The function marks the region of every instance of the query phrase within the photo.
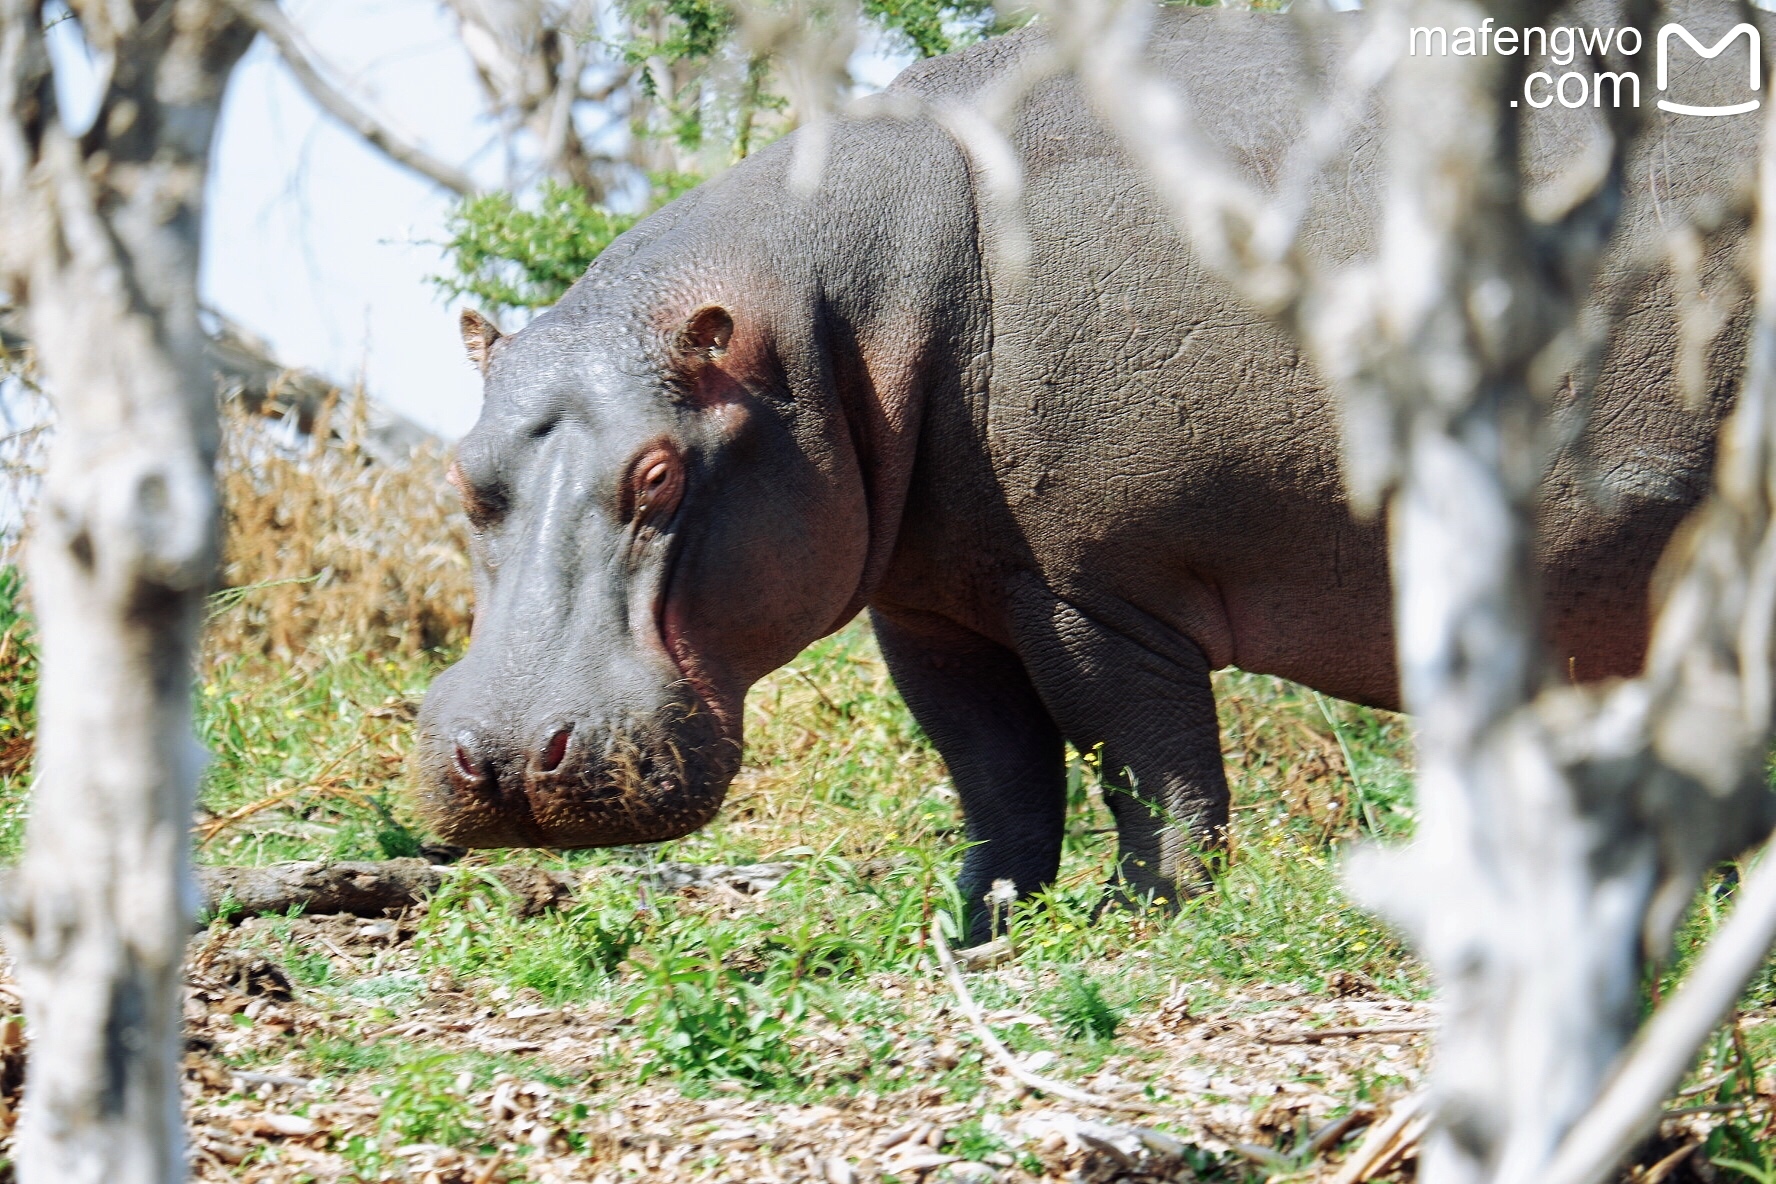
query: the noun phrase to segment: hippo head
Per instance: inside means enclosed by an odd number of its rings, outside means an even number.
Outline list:
[[[868,539],[868,506],[842,413],[786,370],[782,346],[729,299],[668,299],[640,313],[570,299],[509,337],[472,311],[463,314],[464,343],[484,374],[485,400],[479,421],[461,443],[451,472],[471,522],[476,614],[468,654],[436,679],[421,712],[417,755],[421,812],[442,839],[466,846],[602,846],[677,838],[713,818],[739,765],[742,702],[749,685],[855,614]]]

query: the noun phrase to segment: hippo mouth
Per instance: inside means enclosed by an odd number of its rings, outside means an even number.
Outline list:
[[[690,833],[708,823],[718,811],[737,766],[724,727],[700,701],[670,703],[647,718],[575,723],[559,753],[552,746],[540,758],[516,759],[506,769],[464,768],[458,757],[459,745],[444,737],[426,736],[419,757],[424,770],[420,809],[430,827],[447,843],[476,848],[503,847],[586,848],[664,841]],[[559,761],[552,770],[543,768],[552,758]]]
[[[416,758],[420,767],[420,812],[442,840],[459,846],[582,848],[664,841],[698,830],[716,815],[739,763],[738,719],[733,700],[698,658],[671,606],[671,565],[653,612],[654,643],[640,648],[660,655],[642,664],[657,671],[656,693],[643,691],[613,713],[553,713],[523,706],[536,688],[506,672],[497,680],[510,687],[515,704],[504,713],[509,722],[474,740],[447,723],[452,701],[499,701],[500,688],[476,681],[476,651],[440,676],[427,700]],[[653,698],[651,707],[634,702]]]

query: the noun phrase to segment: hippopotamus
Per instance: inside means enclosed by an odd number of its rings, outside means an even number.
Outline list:
[[[471,522],[476,618],[467,655],[437,678],[422,708],[417,749],[422,813],[445,841],[474,847],[618,845],[677,838],[713,819],[742,757],[742,698],[756,681],[866,610],[896,687],[949,768],[970,841],[959,880],[968,900],[1004,879],[1030,894],[1057,874],[1066,800],[1064,745],[1101,753],[1124,892],[1175,901],[1229,816],[1211,673],[1224,666],[1277,675],[1358,704],[1399,707],[1385,517],[1354,515],[1342,482],[1338,404],[1294,341],[1239,298],[1170,225],[1146,178],[1067,76],[1048,77],[1025,94],[1006,133],[1022,173],[1015,215],[987,200],[980,163],[939,113],[992,87],[1043,46],[1034,28],[909,68],[880,102],[830,122],[816,145],[794,133],[648,217],[610,245],[558,303],[512,334],[466,311],[462,337],[484,376],[484,406],[450,470]],[[1707,378],[1686,381],[1671,270],[1643,262],[1661,229],[1724,195],[1754,159],[1759,119],[1656,116],[1629,168],[1620,234],[1591,301],[1611,329],[1606,343],[1548,392],[1568,408],[1587,401],[1592,425],[1564,444],[1545,484],[1538,549],[1545,642],[1559,676],[1590,680],[1636,673],[1647,644],[1650,576],[1669,536],[1709,488],[1717,428],[1730,403],[1747,329],[1741,303],[1706,348]],[[1206,131],[1233,166],[1266,185],[1303,131],[1296,100],[1353,33],[1331,18],[1304,34],[1282,16],[1176,8],[1156,16],[1151,61],[1189,92]],[[1382,203],[1382,141],[1372,112],[1318,184],[1301,235],[1304,255],[1330,266],[1372,250]],[[1539,185],[1584,155],[1597,115],[1554,106],[1526,113],[1526,170]],[[1701,269],[1711,287],[1741,248],[1729,234]],[[1718,38],[1730,12],[1691,23]],[[1678,63],[1673,86],[1708,82]]]

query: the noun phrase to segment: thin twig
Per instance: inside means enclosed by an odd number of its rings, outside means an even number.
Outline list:
[[[1675,1150],[1658,1161],[1642,1175],[1638,1179],[1637,1184],[1659,1184],[1666,1179],[1693,1153],[1701,1146],[1701,1140],[1694,1140]]]
[[[1015,1079],[1027,1087],[1081,1105],[1140,1114],[1152,1114],[1160,1112],[1153,1106],[1100,1096],[1030,1071],[1010,1051],[991,1030],[966,985],[959,968],[938,926],[934,924],[931,930],[933,945],[950,986],[975,1034],[988,1053]]]
[[[844,719],[847,715],[805,671],[794,665],[784,668],[790,673],[799,678],[813,690],[823,704],[838,718]]]
[[[275,3],[265,0],[229,0],[231,7],[271,42],[289,69],[315,103],[393,161],[443,187],[466,197],[480,189],[465,172],[439,159],[401,137],[326,79],[297,30]]]
[[[287,1086],[295,1088],[305,1088],[313,1084],[315,1079],[278,1074],[237,1070],[229,1070],[231,1078],[246,1085],[260,1085]]]
[[[1432,1032],[1436,1026],[1428,1023],[1408,1024],[1342,1027],[1314,1029],[1310,1028],[1290,1029],[1272,1033],[1259,1033],[1256,1038],[1264,1043],[1310,1043],[1336,1038]]]
[[[315,937],[327,950],[339,958],[349,967],[358,972],[362,972],[362,964],[360,960],[345,951],[323,934],[316,933]]]
[[[1374,1107],[1364,1104],[1356,1107],[1342,1117],[1327,1124],[1309,1140],[1306,1150],[1308,1155],[1316,1158],[1337,1145],[1354,1130],[1373,1124],[1375,1117]]]
[[[341,787],[333,787],[322,784],[344,761],[367,743],[370,737],[362,736],[331,761],[314,780],[266,796],[205,824],[197,846],[204,846],[233,824],[308,790],[312,790],[326,796],[346,797],[350,801],[355,795]],[[357,804],[364,804],[360,798]]]
[[[1593,1107],[1568,1133],[1550,1167],[1546,1184],[1593,1184],[1606,1178],[1619,1160],[1657,1119],[1660,1105],[1691,1065],[1695,1050],[1726,1015],[1776,940],[1776,854],[1767,852],[1739,891],[1739,904],[1705,948],[1698,963],[1675,994],[1648,1022]]]
[[[1688,1098],[1709,1092],[1724,1083],[1735,1075],[1735,1070],[1728,1070],[1712,1077],[1694,1086],[1676,1093],[1674,1097],[1678,1099]],[[1654,1003],[1656,1007],[1659,1001],[1655,998]]]
[[[1662,1111],[1659,1116],[1660,1122],[1686,1117],[1732,1113],[1751,1109],[1768,1104],[1761,1098],[1747,1098],[1735,1101],[1687,1106]]]
[[[1342,1163],[1330,1184],[1357,1184],[1368,1179],[1390,1159],[1415,1142],[1423,1126],[1425,1103],[1424,1094],[1412,1094],[1398,1103],[1384,1120],[1374,1125],[1358,1149]]]

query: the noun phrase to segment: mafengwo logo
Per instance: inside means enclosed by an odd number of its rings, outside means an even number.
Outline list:
[[[1674,36],[1678,38],[1697,54],[1706,59],[1718,58],[1743,35],[1748,49],[1748,91],[1760,91],[1761,75],[1761,48],[1758,28],[1748,23],[1740,23],[1713,45],[1705,46],[1682,25],[1673,23],[1662,27],[1656,49],[1656,81],[1659,92],[1668,90],[1670,53]],[[1708,117],[1735,115],[1757,110],[1761,99],[1752,97],[1738,103],[1723,105],[1693,105],[1677,102],[1661,97],[1656,102],[1660,109],[1678,114]]]
[[[1749,23],[1739,23],[1712,42],[1696,36],[1680,23],[1668,23],[1659,29],[1654,45],[1655,103],[1659,109],[1684,116],[1717,117],[1744,114],[1757,110],[1761,104],[1762,50],[1759,28]],[[1415,56],[1540,55],[1555,67],[1573,66],[1582,55],[1587,62],[1602,63],[1612,52],[1620,59],[1639,53],[1645,44],[1641,31],[1633,26],[1607,29],[1569,26],[1513,28],[1495,28],[1493,18],[1486,18],[1479,27],[1441,28],[1415,27],[1409,31],[1409,54]],[[1641,105],[1642,84],[1636,71],[1599,69],[1537,70],[1526,75],[1521,102],[1539,110],[1557,103],[1566,108]],[[1709,63],[1708,70],[1732,72],[1714,79],[1714,89],[1735,91],[1732,102],[1685,102],[1683,94],[1674,92],[1672,63],[1683,53]],[[1698,70],[1684,71],[1683,83],[1697,85]],[[1744,87],[1722,84],[1722,77],[1743,77]],[[1745,59],[1736,51],[1743,44]]]

